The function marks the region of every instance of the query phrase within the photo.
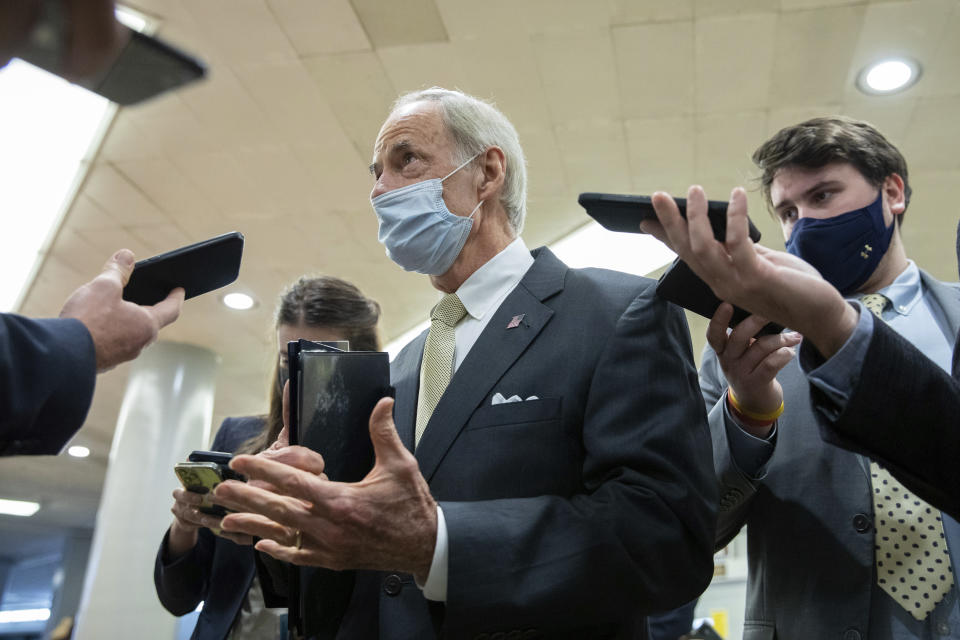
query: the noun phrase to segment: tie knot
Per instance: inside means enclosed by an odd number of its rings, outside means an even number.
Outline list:
[[[431,320],[440,320],[449,327],[453,327],[463,318],[466,313],[466,309],[459,298],[455,293],[451,293],[444,296],[431,312]]]
[[[871,293],[860,296],[860,302],[878,318],[882,318],[882,314],[890,300],[885,295],[878,293]]]

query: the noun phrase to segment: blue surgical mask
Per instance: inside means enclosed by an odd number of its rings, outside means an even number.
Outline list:
[[[883,218],[882,192],[871,204],[863,208],[826,219],[802,218],[796,221],[786,247],[788,252],[799,257],[814,266],[824,278],[845,295],[856,292],[868,279],[875,270],[889,247],[895,226],[893,221],[888,228]]]
[[[442,196],[442,182],[468,164],[479,155],[479,152],[442,178],[429,179],[387,192],[372,199],[372,204],[379,221],[378,239],[385,246],[387,256],[404,269],[428,275],[440,275],[446,272],[453,264],[464,246],[473,224],[473,216],[484,201],[479,202],[468,217],[462,217],[451,213],[447,208]]]

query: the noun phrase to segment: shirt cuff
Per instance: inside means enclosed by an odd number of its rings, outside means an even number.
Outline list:
[[[874,315],[868,311],[858,302],[850,302],[859,309],[859,320],[852,334],[844,344],[832,357],[825,361],[818,354],[810,353],[816,349],[805,349],[801,346],[799,362],[810,383],[825,394],[833,404],[832,410],[838,415],[844,410],[852,392],[859,382],[861,366],[871,341],[874,325]]]
[[[447,529],[442,509],[438,503],[437,508],[437,536],[431,566],[425,584],[417,584],[422,590],[425,598],[432,601],[445,602],[447,593],[448,559],[449,550]]]
[[[776,422],[767,438],[759,438],[744,431],[730,412],[725,397],[723,402],[723,418],[732,457],[738,468],[749,477],[756,479],[762,476],[766,464],[772,455],[775,447],[777,430]]]

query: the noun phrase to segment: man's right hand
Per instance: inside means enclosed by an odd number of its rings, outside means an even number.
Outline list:
[[[173,491],[174,504],[171,510],[175,518],[171,525],[168,540],[168,553],[173,560],[187,553],[196,545],[199,529],[206,527],[218,535],[241,545],[253,545],[253,539],[249,536],[243,534],[224,532],[220,530],[221,517],[204,513],[198,510],[203,501],[203,496],[198,493],[179,488]]]
[[[853,332],[858,318],[858,312],[847,303],[836,289],[822,278],[814,268],[795,256],[754,244],[749,238],[746,194],[740,186],[733,190],[727,212],[727,229],[724,243],[716,240],[707,214],[707,198],[700,186],[692,186],[688,192],[686,221],[680,214],[675,201],[668,193],[656,192],[651,199],[660,225],[641,225],[645,232],[668,238],[669,245],[690,268],[709,285],[718,298],[801,332],[827,358],[833,355]]]
[[[756,416],[774,413],[783,402],[783,390],[776,377],[780,370],[789,363],[795,354],[794,347],[801,342],[802,336],[795,331],[753,338],[767,323],[766,319],[753,314],[742,321],[728,333],[727,328],[733,314],[733,305],[722,303],[709,323],[706,335],[709,344],[716,354],[729,386],[741,408]],[[741,422],[741,427],[754,436],[766,437],[772,428],[772,423],[765,425],[754,425]]]
[[[137,357],[142,350],[156,339],[160,329],[176,320],[180,313],[184,299],[184,289],[177,288],[170,292],[166,299],[153,306],[141,306],[122,300],[122,292],[129,279],[134,267],[134,254],[123,248],[107,261],[101,274],[91,281],[77,289],[67,300],[60,314],[61,318],[74,318],[80,320],[89,330],[95,347],[97,372],[103,372],[121,363]]]

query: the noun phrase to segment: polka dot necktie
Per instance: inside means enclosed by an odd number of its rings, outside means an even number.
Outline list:
[[[419,443],[430,417],[449,383],[452,376],[455,345],[455,325],[466,315],[466,309],[455,292],[444,296],[431,312],[431,326],[426,340],[422,362],[415,432],[415,445]]]
[[[876,572],[879,586],[918,620],[924,620],[955,584],[942,524],[940,512],[913,494],[880,465],[871,460],[870,465],[874,503]],[[889,301],[883,294],[867,294],[860,299],[864,306],[880,319]]]

